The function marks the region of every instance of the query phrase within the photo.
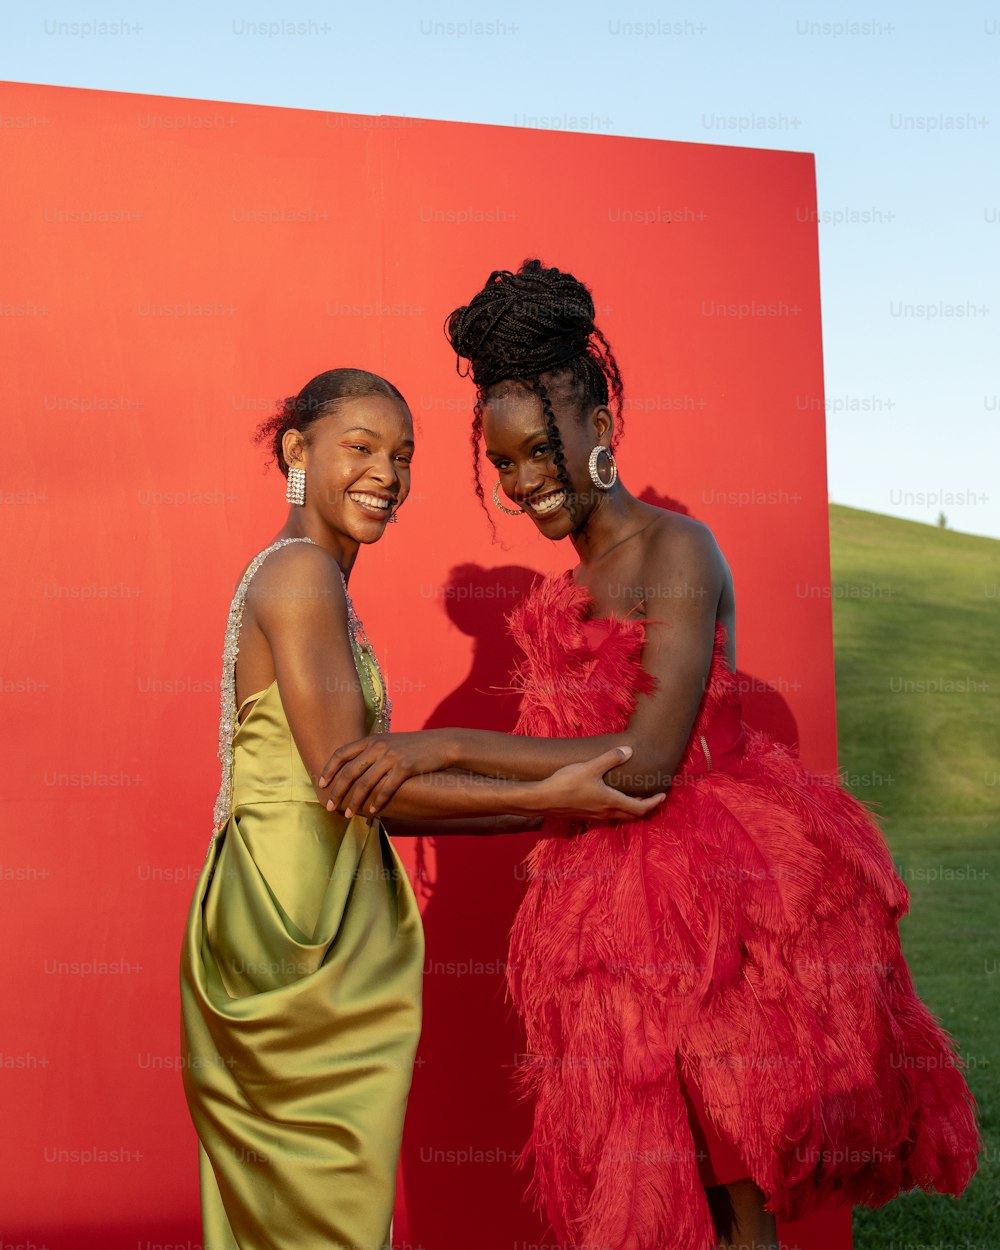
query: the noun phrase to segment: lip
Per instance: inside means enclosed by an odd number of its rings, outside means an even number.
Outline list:
[[[537,522],[543,522],[560,513],[564,505],[561,505],[541,514],[535,510],[535,505],[555,495],[565,495],[565,489],[560,486],[550,490],[518,500],[524,510]]]
[[[394,496],[382,492],[365,490],[367,491],[345,492],[348,499],[367,516],[376,519],[387,521],[392,511],[392,506],[395,501]],[[386,501],[387,505],[383,510],[363,502],[354,495],[363,495]]]

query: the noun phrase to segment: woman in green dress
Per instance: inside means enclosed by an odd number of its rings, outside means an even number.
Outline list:
[[[413,444],[411,414],[398,390],[379,376],[350,368],[320,373],[261,428],[288,479],[289,517],[274,541],[248,564],[233,599],[224,642],[219,749],[223,772],[209,852],[192,901],[181,958],[182,1052],[185,1091],[199,1140],[204,1250],[379,1250],[388,1243],[403,1120],[420,1026],[423,938],[420,915],[407,877],[379,819],[329,812],[317,782],[332,745],[389,729],[390,702],[375,658],[346,588],[360,546],[377,541],[407,497]],[[643,815],[663,798],[635,799],[606,787],[602,776],[630,753],[623,747],[530,784],[452,771],[411,778],[382,813],[396,822],[442,820],[410,831],[495,833],[540,826],[542,813],[622,820]]]

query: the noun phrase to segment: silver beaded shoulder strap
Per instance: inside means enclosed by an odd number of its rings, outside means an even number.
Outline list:
[[[232,809],[233,773],[233,741],[236,729],[236,711],[235,666],[239,648],[239,637],[248,586],[254,575],[269,554],[291,543],[314,541],[306,537],[279,539],[254,557],[244,572],[231,604],[225,633],[220,690],[220,717],[218,754],[222,767],[221,785],[215,804],[213,816],[213,831],[208,850],[209,855],[216,838],[228,822]],[[348,624],[355,664],[363,690],[369,695],[376,710],[375,733],[390,732],[391,703],[382,673],[361,621],[355,612],[342,571],[338,567],[346,599]],[[364,656],[370,657],[378,678],[378,690]]]

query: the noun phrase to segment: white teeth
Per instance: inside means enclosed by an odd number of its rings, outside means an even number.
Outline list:
[[[560,491],[543,497],[540,501],[528,504],[535,513],[544,515],[549,513],[562,506],[566,498],[564,491]]]
[[[390,506],[390,501],[379,498],[371,495],[358,493],[349,493],[349,497],[356,501],[371,507],[376,507],[382,510],[387,510]]]

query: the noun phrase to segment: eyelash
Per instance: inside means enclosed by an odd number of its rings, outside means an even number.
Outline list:
[[[506,460],[502,461],[496,460],[493,464],[499,472],[504,472],[511,466],[511,462]],[[544,443],[532,449],[531,455],[533,456],[538,452],[543,452],[547,455],[552,454],[548,444]]]
[[[349,447],[364,453],[371,454],[371,450],[367,445],[351,444]],[[401,455],[394,458],[408,466],[411,462],[411,457],[403,455]]]

